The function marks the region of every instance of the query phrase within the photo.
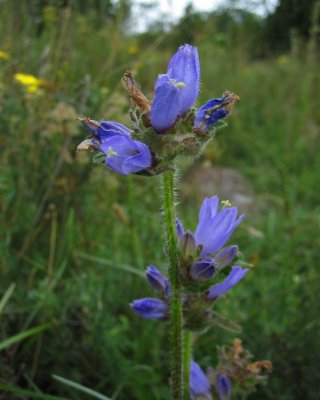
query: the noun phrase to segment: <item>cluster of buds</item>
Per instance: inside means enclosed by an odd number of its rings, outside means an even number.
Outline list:
[[[218,349],[218,364],[215,370],[209,367],[206,374],[197,363],[192,361],[190,367],[190,389],[192,397],[196,398],[200,397],[208,399],[212,399],[212,393],[214,392],[220,400],[229,400],[232,394],[237,395],[248,394],[254,391],[256,385],[266,383],[267,377],[263,372],[272,373],[272,364],[269,360],[253,361],[253,357],[251,353],[243,348],[242,343],[240,339],[235,339],[232,346],[224,346]]]
[[[132,122],[130,129],[119,123],[111,121],[95,121],[88,118],[80,119],[84,126],[91,132],[91,136],[79,144],[78,149],[98,152],[96,160],[102,162],[111,169],[125,175],[132,173],[150,176],[159,174],[170,167],[170,162],[178,155],[197,156],[214,135],[217,129],[227,125],[222,121],[231,111],[235,102],[239,100],[238,96],[230,92],[225,92],[222,97],[212,99],[197,110],[192,107],[199,93],[200,77],[200,67],[197,49],[189,45],[185,45],[180,47],[169,63],[167,73],[159,75],[156,81],[153,102],[149,101],[130,72],[126,73],[122,80],[125,89],[132,101],[132,108],[130,114]]]
[[[242,263],[239,258],[238,246],[234,245],[223,247],[242,220],[244,216],[238,216],[237,208],[228,206],[226,202],[222,202],[222,207],[219,211],[219,200],[216,196],[204,200],[200,209],[198,225],[194,233],[188,230],[185,231],[180,221],[176,220],[176,229],[180,247],[179,269],[183,290],[183,307],[185,328],[191,330],[201,330],[213,322],[214,316],[211,311],[212,303],[226,293],[246,275],[249,269],[241,267]],[[168,279],[154,266],[149,266],[146,272],[146,276],[153,289],[159,294],[159,298],[145,298],[133,301],[131,305],[133,310],[145,318],[160,319],[166,319],[168,315],[170,295],[170,287]],[[220,280],[222,275],[224,279]]]

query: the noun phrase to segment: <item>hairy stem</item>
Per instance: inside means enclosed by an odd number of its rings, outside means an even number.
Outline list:
[[[183,345],[183,377],[184,385],[183,383],[184,393],[183,391],[184,396],[184,400],[190,400],[190,365],[192,354],[192,332],[188,330],[184,330]]]
[[[181,283],[179,271],[179,255],[178,242],[176,233],[174,183],[174,170],[170,170],[163,173],[163,208],[169,264],[170,296],[170,319],[171,353],[171,391],[173,400],[182,400],[182,387],[183,383],[182,374],[182,296]]]

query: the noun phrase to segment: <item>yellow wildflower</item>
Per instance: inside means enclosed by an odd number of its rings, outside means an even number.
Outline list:
[[[10,54],[8,52],[4,51],[1,51],[0,49],[0,58],[7,60],[11,59],[10,58]]]
[[[137,46],[136,46],[133,45],[129,47],[129,54],[134,55],[138,52],[138,50]]]
[[[277,60],[280,65],[287,64],[289,60],[289,57],[286,55],[280,55]]]
[[[14,79],[24,86],[25,86],[28,93],[36,93],[40,87],[44,85],[46,81],[42,79],[41,79],[29,74],[17,73],[14,75]]]

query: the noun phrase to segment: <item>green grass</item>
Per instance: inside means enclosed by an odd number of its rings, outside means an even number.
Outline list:
[[[72,106],[74,114],[128,122],[127,110],[129,105],[118,82],[127,68],[134,69],[145,91],[151,95],[156,75],[165,71],[166,65],[175,48],[168,45],[171,36],[163,34],[147,46],[137,38],[124,35],[117,20],[95,29],[94,16],[56,10],[56,22],[48,21],[42,35],[33,28],[22,6],[19,10],[19,41],[17,37],[13,9],[5,2],[0,25],[0,49],[10,52],[11,60],[0,59],[0,133],[1,155],[0,193],[1,229],[0,254],[0,344],[10,344],[0,354],[0,384],[8,399],[19,399],[44,398],[44,394],[69,399],[91,399],[89,392],[84,394],[71,385],[64,385],[51,377],[56,375],[113,399],[164,399],[169,397],[168,345],[165,325],[140,319],[129,310],[131,300],[153,294],[142,275],[146,265],[153,264],[166,271],[161,224],[159,186],[159,178],[121,177],[91,163],[87,157],[75,154],[76,146],[86,134],[68,110],[66,118],[59,117],[66,104]],[[320,350],[318,314],[320,223],[319,192],[320,171],[319,60],[309,57],[305,47],[298,56],[294,53],[280,59],[252,61],[241,46],[218,45],[205,28],[196,37],[202,68],[202,86],[199,104],[229,88],[241,96],[241,102],[213,144],[215,157],[212,161],[222,166],[230,166],[241,172],[251,183],[258,212],[248,216],[235,236],[245,256],[256,265],[245,280],[217,305],[217,311],[242,325],[241,339],[257,359],[270,359],[275,366],[267,387],[260,387],[250,399],[318,399],[317,383],[320,378],[316,360]],[[216,327],[197,339],[195,358],[203,365],[216,365],[216,345],[230,342],[236,336]],[[48,80],[48,86],[40,93],[31,96],[12,78],[15,72],[30,73]],[[189,201],[180,203],[177,214],[194,229],[201,200],[195,191]],[[249,226],[263,232],[260,238],[249,235]],[[188,172],[181,161],[182,176]],[[132,46],[138,47],[132,56]]]

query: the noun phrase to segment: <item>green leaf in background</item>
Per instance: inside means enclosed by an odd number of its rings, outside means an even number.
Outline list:
[[[55,400],[70,400],[70,399],[62,397],[55,396],[49,395],[43,393],[30,391],[31,390],[26,390],[18,387],[2,384],[0,382],[0,387],[1,391],[3,391],[17,394],[25,396],[31,399]]]

